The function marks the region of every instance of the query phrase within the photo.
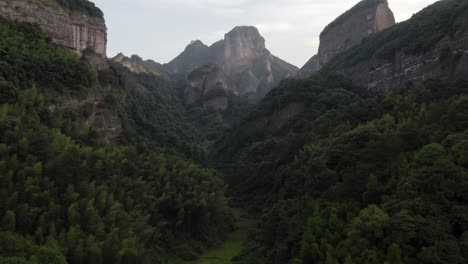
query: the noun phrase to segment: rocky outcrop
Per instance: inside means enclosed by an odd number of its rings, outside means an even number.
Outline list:
[[[306,78],[312,74],[320,70],[321,67],[320,66],[318,55],[314,55],[298,72],[296,76],[298,78]]]
[[[318,55],[320,65],[324,65],[337,55],[342,52],[360,43],[364,37],[383,30],[395,24],[395,19],[393,14],[388,5],[387,0],[363,0],[354,7],[339,17],[325,28],[320,37],[320,43]]]
[[[318,54],[313,57],[300,71],[299,77],[306,77],[319,70],[327,63],[339,54],[360,43],[365,37],[395,25],[395,19],[393,13],[389,7],[387,0],[363,0],[329,24],[322,32],[320,36],[320,42]]]
[[[186,74],[205,64],[214,64],[219,65],[226,74],[231,77],[234,83],[239,89],[238,91],[240,95],[250,97],[254,99],[260,99],[283,79],[294,76],[297,71],[296,67],[272,55],[266,48],[264,39],[255,27],[242,26],[234,28],[233,30],[226,34],[224,40],[219,41],[208,47],[200,41],[193,41],[185,50],[185,51],[172,61],[165,65],[165,69],[169,72],[173,73]]]
[[[111,60],[124,66],[132,72],[139,74],[152,74],[158,76],[163,75],[163,69],[162,65],[151,60],[144,60],[137,55],[133,55],[130,57],[126,57],[124,54],[120,53],[113,58]]]
[[[100,17],[93,17],[83,13],[68,10],[53,1],[35,0],[9,0],[7,1],[0,1],[0,16],[13,20],[25,22],[36,23],[48,34],[52,41],[71,50],[75,53],[80,56],[88,49],[92,49],[98,58],[93,60],[98,69],[105,67],[106,63],[107,30],[104,19]]]
[[[123,125],[117,113],[113,110],[101,107],[101,104],[104,100],[102,93],[97,91],[90,91],[86,97],[87,98],[60,98],[61,104],[57,105],[52,105],[48,108],[52,111],[59,109],[82,109],[83,113],[87,113],[83,121],[100,134],[107,140],[113,140],[119,137],[123,130]]]
[[[408,82],[415,82],[430,79],[438,79],[446,81],[468,80],[468,2],[455,0],[440,1],[417,14],[407,21],[399,24],[386,31],[376,34],[357,47],[340,55],[327,65],[325,69],[339,72],[351,78],[355,84],[374,90],[383,91],[397,90],[405,87]],[[438,20],[442,17],[451,17],[442,23]]]
[[[225,111],[228,107],[228,94],[237,95],[237,89],[232,80],[224,72],[219,66],[213,64],[209,64],[203,66],[189,74],[186,88],[184,94],[184,98],[186,105],[191,106],[196,105],[200,105],[205,108],[217,111]]]
[[[212,60],[212,56],[210,53],[210,48],[199,40],[191,42],[180,55],[175,58],[170,62],[164,65],[165,69],[169,72],[175,74],[180,74],[185,75],[191,72],[202,65],[207,64]]]

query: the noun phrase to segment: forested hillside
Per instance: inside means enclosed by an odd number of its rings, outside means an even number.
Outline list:
[[[224,197],[224,183],[213,170],[203,168],[178,155],[177,143],[153,144],[140,130],[144,124],[159,124],[154,122],[139,121],[149,109],[142,101],[136,102],[132,93],[138,93],[137,88],[164,91],[164,86],[154,81],[145,84],[145,77],[123,76],[123,71],[100,74],[101,86],[92,68],[69,51],[50,43],[37,25],[9,22],[2,20],[0,24],[0,197],[1,226],[0,243],[0,263],[165,263],[168,257],[195,258],[208,246],[218,243],[232,228],[232,215]],[[106,98],[100,107],[117,110],[121,116],[136,121],[125,125],[121,144],[109,143],[85,122],[90,113],[87,104],[71,107],[59,107],[65,97],[84,99],[91,91],[103,93]],[[112,80],[120,80],[121,87],[113,85],[112,92],[105,93]],[[158,93],[145,91],[145,96],[151,100]],[[164,111],[156,108],[153,113]],[[166,132],[178,136],[177,132]],[[132,82],[133,86],[124,84]]]
[[[371,60],[392,60],[397,53],[403,56],[423,56],[445,39],[444,45],[461,36],[467,6],[465,1],[443,0],[405,22],[370,36],[332,60],[322,71],[303,80],[285,79],[256,105],[228,89],[215,89],[205,94],[206,79],[200,79],[203,99],[223,98],[222,107],[208,107],[200,100],[192,104],[184,102],[188,81],[185,76],[165,72],[154,62],[157,71],[132,71],[132,67],[109,60],[100,68],[92,67],[93,48],[86,49],[81,59],[70,50],[52,43],[38,25],[0,20],[0,264],[160,263],[164,264],[225,262],[242,250],[231,262],[239,264],[468,264],[468,82],[453,78],[410,82],[402,89],[361,88],[346,69],[357,69]],[[100,18],[103,13],[88,1],[55,0],[70,11]],[[465,70],[466,49],[439,50],[456,61]],[[367,8],[366,3],[380,3],[385,1],[374,0],[358,3],[357,8]],[[212,85],[220,87],[222,78],[213,78]],[[153,63],[134,57],[134,63]],[[350,13],[346,13],[334,23],[341,23]],[[196,70],[189,78],[195,79]]]
[[[468,83],[461,82],[452,84],[430,81],[410,86],[402,92],[373,96],[337,76],[315,75],[306,81],[285,81],[261,103],[250,119],[264,111],[274,111],[274,106],[292,101],[304,103],[307,109],[274,133],[259,131],[249,137],[237,131],[227,138],[219,153],[226,153],[226,159],[220,163],[224,171],[230,172],[231,194],[238,198],[239,204],[263,212],[263,218],[249,245],[238,259],[240,263],[327,263],[466,263],[468,256],[466,251],[468,219],[467,209],[468,168],[466,162],[468,151]]]

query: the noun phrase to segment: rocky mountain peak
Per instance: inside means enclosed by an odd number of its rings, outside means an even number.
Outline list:
[[[250,26],[240,26],[235,28],[225,35],[225,54],[226,58],[234,57],[237,58],[247,58],[251,57],[256,54],[260,55],[265,52],[265,40],[260,34],[257,28]]]
[[[206,64],[190,73],[187,78],[188,83],[184,93],[184,98],[187,105],[201,104],[205,108],[217,110],[226,110],[228,107],[228,92],[235,94],[237,93],[237,89],[230,77],[226,75],[220,66],[213,64]]]
[[[201,41],[199,40],[194,40],[186,47],[185,51],[191,51],[204,50],[210,48]]]
[[[142,73],[146,74],[150,74],[158,76],[162,75],[163,73],[162,65],[150,60],[143,60],[139,55],[133,55],[129,57],[125,56],[123,53],[119,53],[113,58],[111,60],[122,65],[132,72],[140,74]]]
[[[319,61],[321,65],[324,65],[340,53],[360,43],[362,39],[372,34],[383,30],[395,24],[395,19],[392,10],[389,8],[387,0],[363,0],[329,24],[323,31],[320,36],[319,57]]]
[[[219,41],[208,47],[200,41],[192,41],[180,55],[164,66],[169,73],[174,73],[187,75],[196,69],[206,64],[217,64],[229,77],[239,89],[239,95],[248,95],[253,98],[259,99],[283,79],[289,77],[294,76],[297,71],[296,67],[281,60],[273,55],[266,49],[265,40],[260,34],[259,30],[252,26],[239,26],[226,33],[224,39]]]
[[[244,70],[246,65],[250,65],[257,59],[269,54],[269,52],[265,46],[265,39],[260,34],[257,28],[250,26],[240,26],[235,28],[225,35],[224,46],[224,70],[229,74],[236,74]]]
[[[388,4],[387,0],[363,0],[331,22],[320,34],[320,43],[318,55],[310,60],[299,72],[299,77],[305,77],[317,71],[339,54],[361,43],[364,38],[370,35],[387,29],[395,24],[395,18],[393,13]]]

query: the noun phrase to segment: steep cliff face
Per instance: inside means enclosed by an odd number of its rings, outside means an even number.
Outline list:
[[[107,29],[103,18],[98,16],[91,16],[85,13],[69,10],[63,7],[54,1],[34,0],[24,1],[26,0],[11,0],[7,1],[0,1],[0,16],[4,17],[8,19],[39,24],[40,27],[48,34],[52,41],[64,47],[68,48],[81,57],[86,49],[93,49],[100,60],[93,60],[99,69],[105,66],[107,38]]]
[[[237,89],[233,82],[224,72],[219,66],[213,64],[209,64],[201,67],[189,74],[188,79],[187,86],[184,93],[184,99],[186,104],[190,106],[198,104],[208,109],[225,111],[228,107],[228,94],[230,93],[235,95],[238,94]]]
[[[231,77],[238,89],[240,95],[257,99],[261,98],[284,78],[290,77],[294,76],[297,71],[296,67],[272,55],[266,48],[264,39],[255,27],[244,27],[237,27],[225,35],[224,40],[218,41],[209,47],[198,41],[192,42],[185,50],[185,51],[172,61],[164,66],[167,71],[172,73],[187,74],[199,67],[205,64],[218,64],[226,74]]]
[[[319,61],[318,55],[314,55],[298,72],[296,76],[298,78],[306,78],[313,73],[314,73],[320,70],[321,67]]]
[[[260,34],[258,30],[254,27],[237,27],[225,35],[224,46],[224,53],[222,58],[218,58],[223,64],[224,70],[230,74],[237,74],[244,71],[250,67],[254,61],[269,55],[269,53],[266,49],[265,44],[265,39]]]
[[[421,81],[429,79],[441,79],[447,81],[462,79],[468,80],[468,1],[446,0],[437,3],[423,10],[409,20],[399,24],[383,32],[374,35],[359,45],[341,54],[324,67],[329,70],[337,71],[348,76],[357,84],[370,89],[387,91],[403,88],[408,82]]]
[[[363,0],[351,9],[339,17],[325,28],[320,37],[320,43],[318,56],[320,65],[324,65],[338,54],[360,43],[364,37],[383,30],[395,24],[395,19],[393,14],[388,5],[387,0]]]
[[[341,53],[358,44],[366,37],[377,32],[379,32],[394,25],[395,21],[393,13],[389,7],[387,0],[363,0],[329,24],[322,32],[320,36],[320,43],[318,55],[314,56],[300,71],[299,77],[306,77],[317,71],[336,56]]]

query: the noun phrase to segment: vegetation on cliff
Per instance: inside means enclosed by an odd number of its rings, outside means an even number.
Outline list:
[[[96,7],[94,3],[87,0],[53,0],[55,1],[62,6],[72,11],[80,12],[88,15],[92,17],[94,17],[103,18],[104,16],[103,12],[97,7]]]
[[[445,37],[453,38],[453,34],[459,30],[467,27],[467,21],[463,19],[468,10],[468,1],[444,0],[436,3],[424,9],[415,15],[410,19],[393,26],[383,31],[373,34],[367,38],[359,45],[353,47],[339,55],[327,64],[325,68],[329,70],[344,70],[353,67],[360,63],[369,61],[374,58],[388,60],[392,60],[397,53],[401,53],[410,55],[423,53],[428,51],[441,40]]]
[[[401,92],[384,95],[371,95],[337,76],[316,75],[307,80],[283,82],[281,86],[269,94],[250,118],[255,120],[255,116],[290,102],[304,102],[307,111],[294,117],[282,128],[274,132],[256,131],[249,136],[235,130],[215,156],[222,157],[219,167],[230,174],[231,194],[237,196],[239,204],[264,213],[261,222],[251,237],[252,241],[239,258],[239,263],[453,263],[466,263],[468,256],[466,252],[468,217],[468,168],[466,163],[468,138],[468,83],[447,84],[431,81],[412,86]]]
[[[250,210],[259,220],[242,251],[232,262],[242,264],[302,264],[319,263],[399,264],[468,263],[468,82],[445,83],[435,80],[412,84],[403,90],[386,94],[377,94],[354,85],[345,77],[323,72],[304,80],[286,80],[273,90],[250,112],[250,105],[233,95],[212,93],[209,98],[227,95],[230,107],[221,115],[197,104],[188,112],[181,100],[185,80],[173,75],[170,80],[153,74],[136,74],[115,63],[97,74],[86,61],[52,43],[35,24],[0,21],[0,263],[28,264],[51,263],[163,263],[196,261],[207,249],[230,237],[229,244],[208,253],[201,261],[216,257],[218,262],[229,262],[243,244],[250,221],[238,233],[229,234],[234,228],[236,219],[224,193],[231,195],[230,203]],[[330,63],[330,68],[339,69],[368,60],[373,56],[384,58],[398,52],[423,52],[445,36],[457,30],[458,22],[468,7],[465,1],[444,0],[416,15],[413,19],[370,37]],[[123,133],[113,142],[108,142],[86,122],[92,112],[89,104],[66,105],[65,99],[84,99],[91,93],[97,93],[104,98],[98,105],[116,113],[123,124]],[[300,104],[304,110],[287,114],[286,121],[272,128],[263,125],[265,118],[280,118],[281,111],[292,104]],[[75,11],[85,8],[87,1],[61,1]],[[227,132],[218,120],[220,116],[237,124]],[[362,1],[358,7],[380,3],[385,0]],[[207,146],[217,139],[211,153]],[[204,168],[211,162],[218,170]]]
[[[148,139],[139,141],[128,136],[125,144],[107,143],[83,121],[83,115],[88,114],[84,107],[64,108],[50,106],[60,103],[60,98],[68,96],[79,97],[100,88],[94,73],[86,62],[78,59],[72,53],[49,42],[35,25],[0,21],[0,87],[0,263],[164,263],[167,257],[175,255],[185,259],[194,259],[208,246],[217,244],[232,228],[232,215],[224,195],[224,184],[217,173],[212,170],[203,168],[182,157],[177,147],[157,148]],[[110,100],[105,101],[109,108],[130,109],[127,114],[137,118],[141,110],[135,109],[132,91],[116,88],[116,94],[128,99],[119,106]],[[108,79],[122,79],[119,74],[107,73],[102,84],[108,84]],[[144,78],[131,87],[141,88]],[[129,125],[138,132],[139,125]],[[151,88],[160,88],[156,81]]]

